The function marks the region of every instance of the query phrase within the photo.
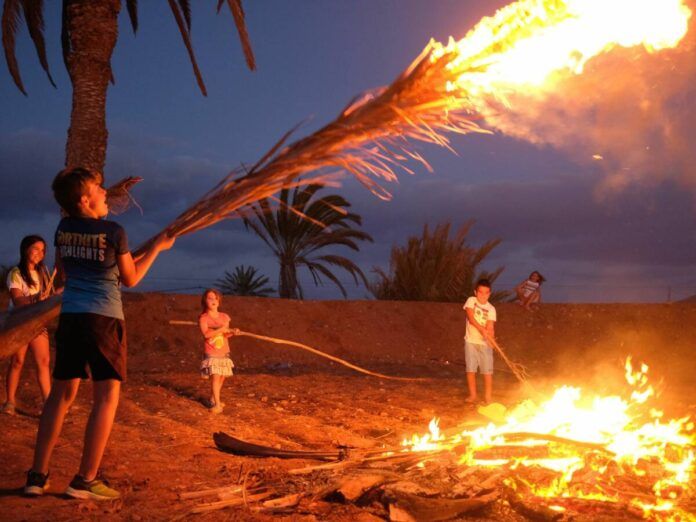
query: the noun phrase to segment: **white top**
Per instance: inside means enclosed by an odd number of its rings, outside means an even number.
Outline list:
[[[524,297],[526,298],[527,297],[539,289],[540,284],[539,282],[535,282],[528,279],[523,283],[522,292]]]
[[[463,310],[472,309],[473,311],[474,318],[478,324],[485,327],[488,321],[492,321],[495,322],[497,318],[495,307],[489,302],[481,304],[475,296],[473,296],[468,298],[463,307]],[[482,345],[488,345],[485,339],[475,327],[469,324],[468,315],[467,316],[467,320],[465,340],[470,343]]]
[[[27,297],[39,294],[41,289],[38,277],[38,273],[35,269],[30,271],[30,276],[35,283],[34,287],[30,287],[24,280],[20,272],[19,267],[13,267],[8,274],[6,283],[9,290],[16,289],[20,291],[22,297]],[[11,299],[10,299],[8,308],[11,309],[14,307]]]

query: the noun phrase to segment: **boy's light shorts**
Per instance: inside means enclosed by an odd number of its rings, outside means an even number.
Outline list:
[[[492,348],[488,346],[471,343],[465,341],[465,353],[466,371],[475,373],[478,369],[481,374],[493,374],[493,352]]]

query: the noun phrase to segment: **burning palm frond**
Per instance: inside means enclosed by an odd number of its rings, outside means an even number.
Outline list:
[[[430,168],[424,158],[410,147],[409,140],[433,143],[450,148],[446,133],[488,132],[476,123],[477,116],[465,98],[454,98],[447,93],[447,61],[431,59],[433,47],[430,43],[421,55],[390,86],[363,94],[345,108],[334,121],[309,136],[284,146],[294,129],[285,134],[271,150],[243,176],[237,171],[231,173],[214,188],[172,222],[165,230],[171,236],[180,236],[209,226],[223,219],[239,216],[240,210],[283,189],[296,186],[299,176],[303,177],[303,183],[327,183],[346,172],[353,175],[374,194],[384,200],[392,197],[379,182],[396,180],[398,172],[414,173],[409,164],[412,159]]]
[[[132,205],[134,205],[140,209],[140,207],[135,199],[130,192],[132,190],[133,186],[142,181],[141,177],[130,176],[123,179],[107,189],[107,201],[110,213],[118,215],[123,213]]]

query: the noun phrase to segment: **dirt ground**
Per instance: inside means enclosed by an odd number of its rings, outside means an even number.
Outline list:
[[[236,484],[246,474],[282,477],[285,470],[306,465],[312,461],[242,458],[216,450],[211,435],[220,430],[245,440],[289,449],[332,449],[339,445],[367,448],[398,444],[405,435],[424,432],[431,417],[438,416],[444,429],[479,419],[477,411],[465,404],[463,342],[464,316],[460,305],[366,301],[299,302],[256,298],[225,298],[222,307],[242,330],[297,341],[377,371],[398,376],[429,377],[429,382],[388,381],[359,374],[311,354],[247,338],[232,340],[235,376],[226,382],[222,396],[227,405],[223,414],[211,415],[203,405],[209,394],[209,384],[197,375],[202,343],[195,327],[169,325],[171,319],[196,320],[200,302],[196,296],[127,293],[126,308],[129,342],[129,376],[123,390],[116,422],[103,462],[103,473],[123,495],[123,500],[108,504],[69,500],[61,494],[78,468],[81,449],[80,444],[90,406],[91,384],[84,382],[52,458],[50,494],[34,500],[19,496],[30,463],[41,405],[30,356],[24,372],[18,400],[19,415],[0,417],[0,520],[61,520],[88,519],[167,520],[185,516],[194,503],[178,500],[179,492]],[[497,336],[510,357],[526,365],[537,388],[544,390],[559,384],[577,384],[603,394],[622,390],[622,361],[628,354],[651,365],[650,374],[663,391],[659,404],[669,417],[696,413],[693,391],[696,303],[655,305],[596,305],[546,304],[532,314],[513,304],[499,304]],[[352,506],[327,503],[319,512],[290,515],[285,520],[380,520],[376,515]],[[509,406],[521,398],[514,377],[496,360],[495,399]],[[269,520],[275,517],[234,508],[199,516],[206,520]]]

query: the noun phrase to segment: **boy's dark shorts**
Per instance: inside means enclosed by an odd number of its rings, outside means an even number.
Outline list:
[[[101,381],[111,379],[122,381],[126,380],[126,360],[127,348],[125,322],[119,319],[91,313],[64,313],[60,315],[56,336],[56,359],[53,375],[54,379],[67,380],[78,378],[83,379],[89,378],[88,367],[93,381]]]

